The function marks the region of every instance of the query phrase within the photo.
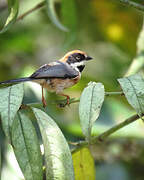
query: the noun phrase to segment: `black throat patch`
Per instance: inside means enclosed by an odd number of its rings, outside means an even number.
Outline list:
[[[86,67],[84,66],[86,65],[81,65],[77,67],[81,73],[84,69]]]

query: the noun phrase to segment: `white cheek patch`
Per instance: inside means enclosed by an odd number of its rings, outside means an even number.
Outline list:
[[[71,65],[71,67],[76,68],[79,66],[84,65],[84,64],[83,60],[82,62],[77,62],[69,64]]]

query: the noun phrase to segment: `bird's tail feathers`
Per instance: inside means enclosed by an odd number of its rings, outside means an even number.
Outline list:
[[[25,77],[27,78],[22,78],[9,80],[0,82],[0,84],[10,84],[23,82],[27,81],[31,81],[33,79],[29,77]]]

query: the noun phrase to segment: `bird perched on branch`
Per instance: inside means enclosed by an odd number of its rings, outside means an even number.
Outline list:
[[[41,85],[42,89],[42,101],[44,108],[46,105],[46,101],[44,97],[43,87],[44,88],[45,88],[49,91],[57,92],[55,93],[66,97],[67,99],[67,104],[69,104],[70,97],[68,95],[64,94],[63,95],[63,90],[70,87],[74,85],[80,80],[81,74],[84,68],[85,67],[84,62],[93,59],[84,52],[79,50],[74,50],[69,52],[64,56],[60,60],[46,64],[42,66],[31,75],[31,76],[23,78],[9,80],[1,82],[0,83],[1,84],[6,84],[17,83],[21,82],[30,81],[35,82]]]

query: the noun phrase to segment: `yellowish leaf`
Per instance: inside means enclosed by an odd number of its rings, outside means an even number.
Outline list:
[[[95,180],[95,171],[94,160],[89,149],[87,148],[83,148],[78,151],[74,152],[72,156],[73,160],[74,171],[75,175],[75,180]]]

